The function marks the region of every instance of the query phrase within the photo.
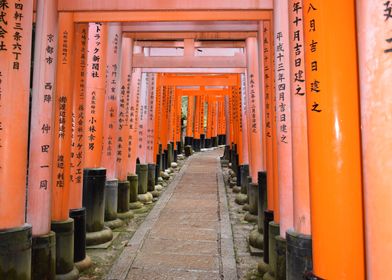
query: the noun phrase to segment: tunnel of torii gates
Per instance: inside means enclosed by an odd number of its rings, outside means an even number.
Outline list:
[[[299,0],[143,1],[17,0],[0,0],[0,279],[54,279],[78,279],[78,270],[89,265],[84,246],[100,244],[112,239],[112,229],[150,200],[158,177],[185,148],[196,150],[226,144],[225,155],[251,205],[257,203],[259,231],[263,238],[264,256],[259,266],[265,269],[264,279],[392,279],[389,257],[392,253],[392,226],[388,215],[392,210],[392,148],[392,94],[390,84],[392,76],[392,1],[382,0]]]

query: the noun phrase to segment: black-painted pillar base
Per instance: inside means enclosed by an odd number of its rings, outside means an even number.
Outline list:
[[[92,266],[92,262],[88,255],[86,255],[86,209],[84,207],[77,209],[70,209],[70,216],[74,221],[74,262],[76,267],[79,271],[83,271]]]
[[[267,173],[263,171],[262,172],[258,172],[258,229],[261,234],[264,230],[264,213],[267,207]]]
[[[276,238],[276,250],[277,258],[276,275],[275,279],[278,280],[286,280],[286,248],[287,244],[285,239],[278,235],[278,236],[274,237]]]
[[[0,279],[8,279],[12,280],[27,279],[31,279],[31,264],[32,250],[31,246],[32,242],[32,230],[31,226],[27,224],[21,227],[10,229],[0,231],[0,269]]]
[[[185,136],[185,146],[189,145],[192,146],[193,142],[193,137],[187,136]]]
[[[269,255],[270,257],[269,250],[269,223],[273,221],[274,217],[274,215],[273,211],[267,210],[265,210],[264,213],[264,252],[263,259],[266,264],[269,264]]]
[[[183,147],[181,146],[183,146],[181,141],[177,141],[176,144],[177,155],[178,154],[182,154],[183,152]]]
[[[207,148],[211,148],[212,146],[211,138],[206,138],[205,141],[205,147]]]
[[[290,280],[303,279],[311,272],[313,268],[312,257],[312,241],[311,236],[307,235],[300,234],[291,230],[286,233],[287,247],[287,279]]]
[[[247,194],[249,172],[249,166],[250,165],[246,164],[244,165],[243,165],[240,171],[241,173],[241,184],[240,182],[241,188],[241,193],[246,194]]]
[[[154,191],[155,189],[155,185],[156,179],[155,181],[156,165],[154,164],[148,164],[148,186],[147,190],[150,192]]]
[[[193,150],[196,152],[200,152],[201,148],[201,139],[193,139]]]
[[[205,148],[206,147],[205,144],[205,134],[200,134],[200,148]]]
[[[211,140],[212,147],[217,147],[218,145],[218,138],[216,137],[212,137]]]
[[[96,245],[105,243],[111,240],[113,237],[112,231],[108,228],[104,226],[105,202],[106,169],[102,168],[85,168],[83,172],[83,205],[86,209],[86,242],[87,246],[92,245]]]
[[[168,151],[166,148],[163,152],[162,156],[163,162],[163,170],[166,170],[168,167]]]
[[[75,280],[79,278],[79,272],[76,268],[74,264],[74,220],[70,218],[67,220],[58,222],[52,221],[51,226],[53,232],[54,230],[56,237],[56,278],[71,280]]]
[[[56,273],[56,260],[55,233],[51,230],[48,235],[37,236],[33,237],[32,242],[32,248],[31,269],[32,267],[31,275],[31,279],[35,280],[44,279],[55,279]],[[4,279],[1,276],[0,274],[0,279]]]

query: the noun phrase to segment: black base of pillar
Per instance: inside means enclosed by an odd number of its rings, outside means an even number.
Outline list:
[[[78,270],[74,267],[74,220],[70,218],[66,221],[56,222],[52,221],[51,228],[55,232],[56,236],[56,279],[75,279],[75,280],[79,278],[79,274]]]
[[[249,203],[249,213],[253,215],[258,215],[258,184],[252,183],[250,184],[249,185],[248,191]]]
[[[193,139],[193,150],[196,152],[200,152],[201,148],[201,139]]]
[[[287,280],[303,279],[308,273],[312,271],[313,267],[312,262],[312,241],[311,236],[307,235],[300,234],[293,231],[289,231],[286,233],[287,247]]]
[[[205,136],[205,134],[200,134],[200,148],[205,148],[206,147],[205,144],[205,139],[206,141]]]
[[[218,145],[218,138],[216,137],[212,137],[211,139],[211,143],[212,147],[217,147]]]
[[[102,244],[110,241],[113,237],[112,231],[104,226],[105,204],[105,193],[106,173],[106,169],[102,168],[86,168],[83,172],[83,206],[86,210],[86,246]]]
[[[179,153],[178,154],[178,150],[174,150],[173,155],[174,155],[173,158],[173,162],[177,162],[177,157]]]
[[[178,154],[182,154],[183,152],[182,144],[181,141],[177,141],[176,144],[176,149]]]
[[[83,206],[86,210],[86,228],[87,232],[94,232],[102,230],[104,226],[105,202],[105,193],[106,173],[106,169],[102,168],[86,168],[83,172]]]
[[[138,194],[143,194],[147,193],[148,183],[148,165],[146,164],[137,164],[136,167],[136,173],[138,177]]]
[[[192,146],[193,142],[193,137],[186,136],[185,139],[185,146],[189,145]]]
[[[82,261],[86,258],[86,210],[85,208],[81,208],[79,209],[71,209],[70,212],[70,216],[74,221],[74,262],[76,263]]]
[[[156,179],[155,181],[156,165],[154,164],[148,164],[148,184],[147,191],[150,192],[154,191],[155,189],[155,185]]]
[[[287,244],[285,239],[280,236],[276,236],[276,250],[277,258],[276,275],[275,279],[278,280],[286,280],[286,248]]]
[[[275,223],[273,221],[269,223],[269,228],[268,226],[269,232],[269,258],[270,272],[271,276],[276,277],[277,265],[277,260],[276,241],[276,237],[279,236],[280,232],[280,225]]]
[[[223,159],[225,160],[229,160],[230,162],[230,156],[231,152],[230,147],[229,145],[226,145],[224,151]]]
[[[247,164],[245,165],[243,165],[240,171],[241,173],[240,178],[241,176],[241,184],[240,182],[241,188],[241,193],[246,194],[247,194],[249,172],[249,165]]]
[[[168,167],[168,150],[164,150],[163,155],[162,153],[163,159],[163,168],[165,171]]]
[[[123,213],[127,213],[129,210],[130,190],[130,182],[128,181],[120,181],[118,184],[118,203],[117,212],[118,214]]]
[[[55,234],[52,230],[50,233],[46,235],[33,237],[32,242],[32,252],[31,265],[32,269],[31,274],[31,279],[35,280],[46,279],[55,279],[56,273],[56,259]]]
[[[204,141],[204,148],[210,148],[210,143],[211,139],[209,138],[205,138]]]
[[[110,180],[106,181],[105,188],[105,222],[108,221],[112,221],[117,219],[118,198],[118,180],[116,179],[112,179],[114,180]]]
[[[267,207],[267,176],[266,172],[262,171],[264,172],[258,172],[258,226],[259,232],[263,232],[264,230],[264,213]]]
[[[170,144],[168,144],[169,157],[168,158],[168,168],[172,167],[171,166],[171,164],[174,160],[174,142],[170,142]]]
[[[237,168],[236,176],[237,180],[236,184],[237,186],[241,186],[241,175],[242,175],[241,173],[242,165],[238,165]]]
[[[192,146],[188,145],[186,146],[185,147],[185,156],[188,157],[192,155]]]
[[[273,211],[267,210],[265,211],[264,212],[264,252],[263,259],[266,264],[270,263],[269,262],[269,223],[273,221],[274,217]]]
[[[226,138],[225,140],[226,136],[227,135],[218,135],[218,145],[226,145]]]
[[[127,181],[128,181],[130,185],[130,189],[129,202],[132,203],[137,202],[138,188],[138,176],[135,174],[131,174],[127,176]]]
[[[159,161],[160,163],[160,155],[157,155],[156,160],[157,164],[155,166],[155,185],[159,184],[158,183],[158,179],[160,176],[160,168],[161,170],[160,166]]]
[[[31,262],[32,250],[31,246],[32,242],[32,230],[31,226],[27,224],[21,227],[5,230],[0,230],[0,279],[9,279],[13,280],[26,279],[31,279]]]

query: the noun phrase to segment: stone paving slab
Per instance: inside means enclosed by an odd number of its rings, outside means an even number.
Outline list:
[[[118,262],[114,265],[107,279],[116,280],[141,279],[237,279],[237,275],[230,222],[228,218],[227,203],[219,161],[222,149],[198,153],[189,158],[183,168],[168,188],[132,239],[121,255]]]

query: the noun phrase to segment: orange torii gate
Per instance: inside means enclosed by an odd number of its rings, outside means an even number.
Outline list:
[[[31,227],[24,225],[26,212],[27,222],[32,224],[33,243],[47,236],[53,239],[50,229],[56,232],[57,256],[60,261],[66,248],[65,266],[58,265],[57,274],[78,277],[73,262],[79,259],[72,255],[72,231],[78,218],[83,216],[86,205],[88,231],[94,233],[103,230],[103,212],[96,202],[102,202],[105,177],[127,181],[131,172],[135,174],[138,145],[140,158],[148,151],[145,163],[153,163],[155,155],[161,163],[159,144],[164,148],[167,168],[181,142],[181,87],[200,86],[206,92],[210,86],[227,86],[229,94],[217,95],[194,94],[188,97],[192,128],[187,129],[187,135],[201,142],[205,129],[205,103],[209,103],[206,132],[206,144],[214,137],[214,129],[221,140],[227,135],[227,144],[231,145],[232,163],[243,165],[249,164],[254,187],[261,171],[263,181],[267,174],[267,205],[258,204],[259,211],[266,206],[265,221],[275,220],[269,225],[271,246],[264,249],[264,257],[269,257],[268,250],[279,252],[279,260],[287,258],[288,278],[302,277],[303,271],[313,270],[319,278],[388,278],[387,263],[379,264],[381,258],[392,250],[384,244],[389,241],[391,229],[385,216],[389,209],[388,174],[382,172],[389,164],[390,154],[386,148],[389,138],[390,103],[388,98],[391,48],[389,27],[392,20],[390,0],[374,5],[370,0],[342,3],[336,0],[272,1],[211,1],[202,7],[198,1],[146,1],[139,3],[132,1],[82,1],[72,0],[44,1],[10,0],[2,2],[0,28],[0,235],[5,248],[14,248],[18,233],[30,244]],[[105,71],[112,54],[109,21],[124,29],[117,33],[126,46],[120,59],[125,70],[118,83],[125,86],[125,113],[129,118],[129,126],[114,136],[125,144],[122,164],[113,163],[113,155],[101,154],[110,151],[111,127],[119,123],[104,108],[116,105],[108,97]],[[164,58],[135,55],[132,40],[186,39],[175,44],[185,48],[185,57]],[[202,41],[210,38],[240,40],[234,45],[247,50],[232,57],[192,57],[192,46],[202,47],[212,43]],[[28,90],[33,2],[36,2],[36,36],[30,136],[30,157],[27,165],[27,150]],[[157,89],[142,97],[140,79],[147,69],[158,69],[164,66],[174,71],[181,67],[188,69],[188,74],[157,74]],[[27,245],[20,266],[13,268],[11,254],[0,252],[1,262],[7,264],[0,277],[8,279],[12,270],[30,276],[30,250]],[[314,259],[314,267],[292,266],[297,233],[306,241],[306,257]],[[226,69],[231,65],[236,71],[247,68],[248,78],[242,78],[241,91],[236,74],[195,75],[191,70],[212,67]],[[135,25],[120,23],[169,21],[160,33],[145,26],[135,32]],[[284,263],[274,258],[268,260],[276,280],[285,277]],[[138,139],[140,113],[148,117],[147,126],[143,123],[143,138]],[[25,205],[26,166],[29,167],[27,209]],[[148,115],[139,109],[142,98],[147,98]],[[329,234],[331,224],[347,234]],[[225,31],[210,30],[224,20]],[[331,47],[337,39],[346,43],[344,48]],[[235,25],[227,21],[239,21],[240,31],[231,32]],[[202,33],[194,22],[207,22]],[[83,185],[80,172],[87,166]],[[176,26],[175,21],[188,21],[184,26]],[[94,179],[100,180],[97,188],[91,188]],[[358,47],[361,82],[358,81]],[[239,96],[247,98],[242,105]],[[38,268],[32,267],[33,277]]]

